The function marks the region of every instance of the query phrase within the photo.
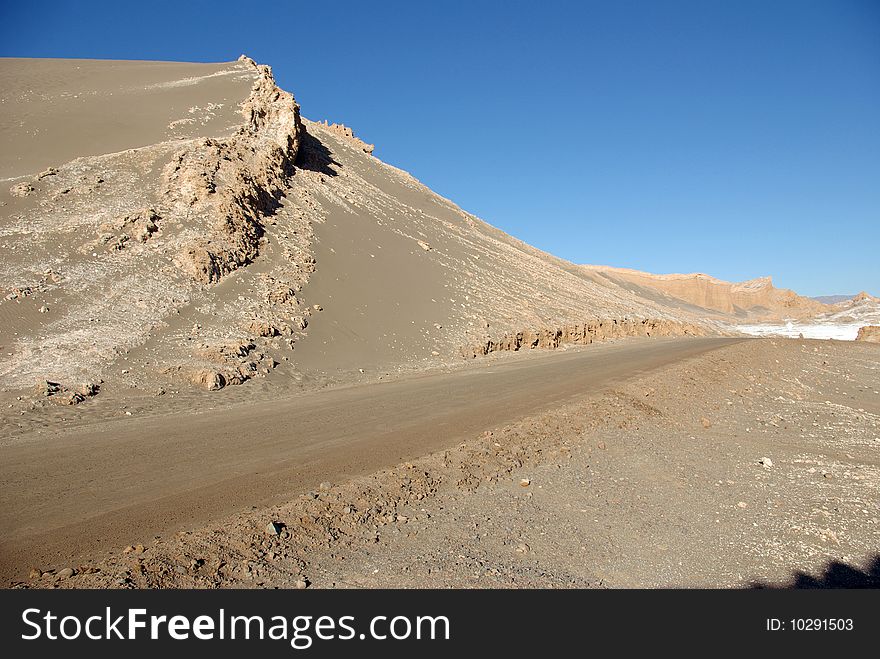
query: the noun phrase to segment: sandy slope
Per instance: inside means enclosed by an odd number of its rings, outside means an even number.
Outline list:
[[[186,139],[201,135],[219,135],[229,133],[240,124],[239,105],[247,95],[253,82],[253,74],[237,64],[198,64],[155,62],[0,58],[0,169],[0,179],[15,178],[34,174],[84,156],[96,156],[160,143],[172,139]]]
[[[295,177],[297,196],[304,195],[313,203],[315,271],[300,293],[309,305],[319,304],[323,311],[311,315],[309,328],[295,348],[292,360],[304,374],[328,377],[348,371],[399,368],[407,364],[437,362],[436,357],[457,356],[460,348],[529,328],[553,328],[597,318],[641,318],[680,319],[699,325],[696,317],[670,309],[620,289],[601,286],[580,275],[575,266],[533,248],[488,225],[428,189],[406,173],[384,164],[322,125],[306,121],[306,129],[317,142],[307,142],[304,148],[324,151],[322,172],[304,170]]]

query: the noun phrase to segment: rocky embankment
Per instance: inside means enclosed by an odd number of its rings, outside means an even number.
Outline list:
[[[488,338],[483,342],[463,347],[461,351],[462,356],[472,358],[500,351],[518,351],[524,349],[555,349],[564,344],[585,345],[609,339],[626,337],[703,336],[708,334],[708,328],[696,324],[664,319],[625,319],[597,320],[554,328],[529,329],[510,334],[506,334],[499,338]]]

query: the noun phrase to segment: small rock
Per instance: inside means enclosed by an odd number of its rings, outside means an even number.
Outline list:
[[[769,469],[773,467],[773,463],[771,459],[767,457],[762,457],[762,458],[758,460],[758,464],[761,464],[765,469]]]
[[[524,478],[522,480],[521,478],[520,483],[519,483],[521,487],[527,487],[530,485],[531,481],[530,479]]]
[[[521,553],[526,553],[530,551],[530,546],[525,543],[519,543],[516,547],[516,552]]]
[[[607,447],[604,441],[599,441],[597,445],[598,448],[602,450],[606,450]]]
[[[12,196],[19,197],[24,197],[30,195],[35,189],[33,186],[27,183],[20,183],[13,186],[8,190]]]
[[[304,578],[299,578],[295,583],[295,588],[298,589],[306,589],[309,585],[309,584],[308,580]]]
[[[75,575],[76,571],[72,568],[68,567],[63,569],[58,572],[56,576],[60,579],[67,579]]]
[[[748,505],[746,502],[742,501],[741,501],[737,503],[737,507],[741,509],[744,509],[748,507]]]
[[[279,523],[274,521],[270,521],[265,528],[265,532],[270,535],[277,536],[280,534],[283,528],[283,525]]]
[[[62,391],[63,389],[61,383],[45,380],[38,386],[39,393],[45,396],[51,396]]]
[[[90,383],[82,383],[78,388],[78,393],[85,397],[92,397],[98,394],[100,390],[100,385],[96,383]]]
[[[822,474],[824,478],[829,479],[833,478],[833,476],[830,472],[826,472]]]
[[[319,486],[319,489],[326,491],[331,489],[332,485],[330,482],[324,481],[326,482],[321,482]]]
[[[29,578],[32,580],[38,579],[42,577],[43,573],[40,569],[36,568],[32,568],[29,574]]]
[[[700,420],[700,422],[703,428],[706,429],[710,428],[712,426],[712,422],[707,418],[703,416]]]
[[[41,306],[39,310],[40,313],[46,313],[50,310],[49,309],[48,307],[44,305],[45,306]]]
[[[323,309],[322,305],[318,304],[314,304],[312,308],[316,311],[323,311]]]

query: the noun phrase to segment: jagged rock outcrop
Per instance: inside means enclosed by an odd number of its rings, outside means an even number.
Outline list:
[[[375,147],[373,144],[369,144],[355,136],[352,129],[342,124],[333,123],[331,124],[325,120],[322,124],[323,126],[332,132],[344,138],[367,154],[372,154]]]
[[[52,402],[64,405],[77,405],[92,397],[96,396],[100,390],[100,385],[95,383],[84,383],[77,386],[67,386],[61,383],[48,380],[44,380],[39,383],[36,388],[36,394],[52,401]]]
[[[874,343],[880,343],[880,326],[864,326],[859,329],[856,340],[859,341]]]
[[[239,385],[255,377],[268,374],[277,364],[270,356],[259,350],[253,341],[220,341],[205,344],[196,349],[190,362],[173,366],[166,370],[167,375],[180,378],[185,382],[210,391],[215,391],[230,385]]]
[[[197,231],[179,259],[182,266],[199,282],[210,285],[226,274],[252,261],[258,255],[260,239],[264,233],[262,219],[276,210],[293,170],[303,131],[297,103],[293,96],[277,87],[270,68],[243,56],[239,59],[252,66],[259,74],[249,97],[241,107],[246,123],[229,139],[206,139],[177,154],[164,170],[164,199],[175,212]]]
[[[576,344],[583,345],[614,338],[635,336],[648,337],[671,336],[700,336],[708,333],[706,328],[693,324],[665,319],[623,319],[596,320],[555,328],[528,329],[512,334],[508,334],[496,339],[488,338],[483,342],[463,347],[461,351],[462,356],[472,358],[499,351],[518,351],[522,349],[555,349],[564,344]]]

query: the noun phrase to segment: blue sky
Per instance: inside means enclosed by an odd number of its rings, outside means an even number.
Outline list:
[[[776,284],[807,294],[854,293],[863,288],[880,295],[880,2],[873,0],[515,2],[182,2],[0,2],[0,55],[207,61],[227,61],[243,52],[273,66],[278,82],[296,96],[306,117],[344,122],[377,147],[376,156],[405,169],[467,210],[530,243],[575,262],[608,264],[662,272],[703,271],[733,281],[771,274]]]

